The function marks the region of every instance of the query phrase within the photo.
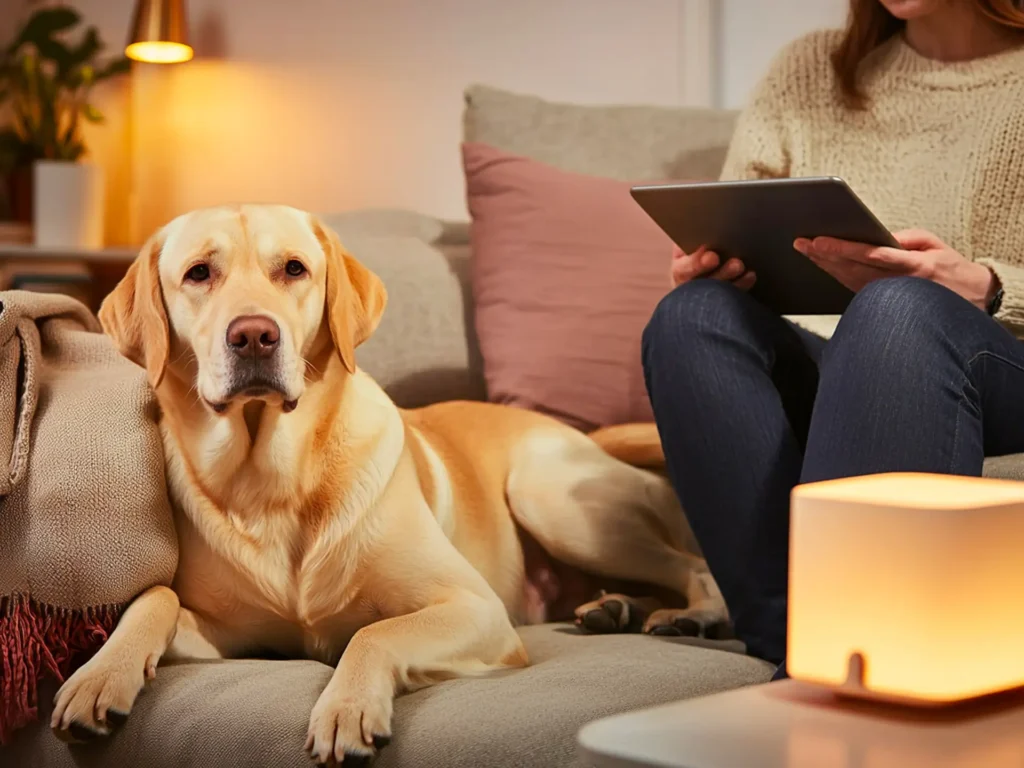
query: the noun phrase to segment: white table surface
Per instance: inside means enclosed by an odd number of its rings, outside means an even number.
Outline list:
[[[841,700],[826,691],[791,680],[735,690],[599,720],[582,728],[578,737],[581,762],[599,768],[662,766],[677,768],[970,768],[1024,768],[1024,693],[947,709],[919,710]]]

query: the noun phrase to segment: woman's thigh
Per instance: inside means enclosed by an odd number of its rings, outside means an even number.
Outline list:
[[[823,340],[795,327],[731,285],[703,280],[681,286],[661,302],[644,334],[644,370],[666,458],[668,472],[712,572],[728,604],[737,634],[754,656],[780,661],[785,647],[788,499],[801,471],[804,445],[818,378],[817,359]]]
[[[888,278],[869,285],[856,296],[821,358],[819,389],[812,420],[802,482],[877,472],[910,471],[979,475],[985,457],[1024,451],[1024,345],[989,316],[944,287],[918,278]]]

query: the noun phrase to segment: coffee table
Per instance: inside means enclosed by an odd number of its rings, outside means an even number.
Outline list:
[[[821,688],[788,679],[601,719],[582,728],[578,738],[581,762],[597,768],[648,766],[687,768],[1018,768],[1024,765],[1024,694],[1018,692],[948,708],[914,709],[841,699]]]

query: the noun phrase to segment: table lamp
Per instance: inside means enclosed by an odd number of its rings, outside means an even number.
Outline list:
[[[184,0],[137,0],[133,19],[131,36],[125,50],[125,55],[137,61],[151,63],[178,63],[190,60],[194,55],[188,41],[185,5]]]
[[[826,686],[842,694],[927,706],[951,704],[1024,686],[1024,484],[977,478],[912,474],[885,474],[810,484],[796,488],[792,494],[787,668],[791,678]]]
[[[589,764],[604,767],[645,766],[807,768],[1019,768],[1024,764],[1024,482],[897,472],[803,485],[792,491],[791,510],[787,667],[791,680],[746,687],[615,716],[586,725],[579,734],[580,751]]]

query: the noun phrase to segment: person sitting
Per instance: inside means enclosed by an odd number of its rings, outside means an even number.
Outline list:
[[[673,254],[670,271],[675,288],[659,304],[643,334],[643,366],[670,477],[731,613],[737,635],[751,654],[781,664],[786,650],[789,496],[796,484],[891,471],[981,475],[984,457],[1024,451],[1024,196],[1024,4],[1016,0],[852,0],[846,31],[814,33],[793,43],[778,57],[739,119],[722,176],[728,180],[827,175],[842,176],[897,238],[900,249],[811,237],[794,242],[795,248],[857,293],[837,325],[822,318],[782,318],[745,293],[757,280],[737,257],[723,263],[709,250]]]

